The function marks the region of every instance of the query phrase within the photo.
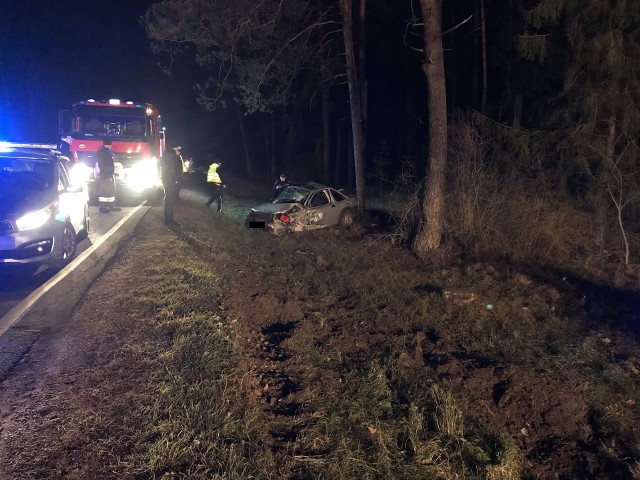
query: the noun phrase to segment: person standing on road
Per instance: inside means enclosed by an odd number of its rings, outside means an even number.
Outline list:
[[[286,174],[282,173],[273,185],[273,198],[275,199],[286,187],[290,185],[286,178]]]
[[[161,176],[164,189],[164,219],[165,225],[175,224],[173,217],[175,204],[179,197],[179,184],[182,173],[182,161],[179,155],[180,147],[176,144],[172,148],[165,151],[162,156],[161,161]]]
[[[215,201],[217,201],[217,210],[219,213],[222,209],[223,203],[223,198],[222,191],[225,186],[222,181],[219,170],[223,163],[215,160],[209,167],[207,174],[207,183],[211,192],[211,195],[209,199],[206,203],[207,208]]]
[[[100,212],[105,213],[112,211],[121,211],[120,207],[116,206],[115,202],[116,198],[115,167],[113,155],[110,149],[111,144],[111,140],[107,139],[103,141],[103,146],[97,152],[96,156],[97,162],[96,162],[98,173],[97,185],[98,191],[98,198],[100,206]]]

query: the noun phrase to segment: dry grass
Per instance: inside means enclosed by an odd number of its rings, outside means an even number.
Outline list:
[[[178,212],[182,227],[174,232],[159,228],[158,211],[146,216],[131,249],[105,277],[107,283],[115,271],[126,292],[110,314],[120,329],[127,332],[113,359],[91,374],[89,398],[96,411],[79,425],[57,446],[59,459],[75,447],[95,459],[96,478],[107,478],[116,471],[118,478],[261,479],[502,479],[531,478],[547,457],[537,464],[520,432],[518,412],[548,415],[557,405],[536,405],[538,391],[529,392],[511,409],[517,428],[502,420],[509,398],[493,398],[496,384],[509,383],[499,372],[508,369],[524,377],[522,388],[561,385],[588,403],[591,417],[574,419],[587,429],[596,424],[602,436],[616,439],[601,456],[588,457],[589,462],[617,462],[637,477],[638,433],[623,424],[637,425],[638,407],[624,402],[640,395],[635,368],[637,350],[625,350],[627,361],[617,361],[624,339],[588,318],[577,291],[565,283],[550,284],[544,275],[486,263],[417,263],[406,250],[375,238],[345,235],[330,230],[280,237],[244,230],[241,219],[198,212]],[[300,411],[289,417],[270,412],[284,397],[268,402],[256,391],[257,376],[272,370],[289,374],[299,383]],[[245,338],[271,325],[291,321],[276,310],[293,304],[303,315],[284,345],[291,359],[280,363],[265,357],[265,350]],[[519,249],[552,248],[562,248],[541,240],[535,245],[524,234],[508,241]],[[474,293],[469,303],[457,303],[442,294],[448,288]],[[296,435],[286,442],[276,441],[272,432],[286,424]],[[258,298],[269,294],[279,306],[267,312],[255,307]],[[605,449],[598,440],[591,442],[586,453],[577,446],[570,453],[577,457]],[[564,212],[552,217],[545,228],[551,230],[569,219]],[[565,434],[564,424],[554,423],[549,437]],[[474,377],[473,361],[487,378]],[[471,213],[466,219],[469,233],[474,231]],[[523,200],[511,215],[527,208]],[[557,468],[571,468],[555,457]],[[479,196],[469,199],[469,203],[485,201]],[[464,382],[478,381],[467,391]]]
[[[472,421],[466,429],[469,406],[456,400],[454,394],[427,381],[402,383],[397,377],[411,376],[398,362],[398,345],[409,345],[416,331],[433,332],[455,339],[455,347],[479,357],[545,371],[559,381],[578,386],[581,394],[594,393],[594,406],[610,403],[612,391],[620,400],[637,394],[637,386],[623,366],[589,354],[582,346],[595,327],[582,309],[579,293],[567,284],[546,284],[546,277],[478,264],[463,267],[417,264],[401,249],[367,238],[338,236],[331,230],[275,239],[242,231],[235,233],[238,256],[248,248],[254,253],[244,259],[271,285],[288,284],[305,311],[313,312],[320,326],[327,327],[339,320],[343,328],[353,329],[355,339],[359,328],[379,332],[386,341],[370,344],[368,353],[347,351],[305,338],[295,345],[303,363],[340,372],[345,390],[339,396],[347,400],[327,399],[323,404],[321,392],[314,410],[316,417],[300,440],[310,451],[321,450],[323,455],[306,459],[304,469],[313,478],[417,478],[434,475],[444,478],[519,478],[528,468],[519,447],[503,432],[497,436]],[[477,301],[456,307],[441,297],[441,289],[453,286],[475,292]],[[562,223],[580,222],[580,218],[559,212],[545,224],[550,233]],[[286,258],[288,267],[272,268],[274,250],[279,258]],[[613,424],[611,428],[629,439],[635,435]],[[545,248],[561,252],[562,244],[547,243]],[[398,438],[414,438],[399,446]],[[390,336],[398,337],[398,343],[389,344]]]

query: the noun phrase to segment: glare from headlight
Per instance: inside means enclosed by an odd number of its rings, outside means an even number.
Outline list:
[[[154,158],[142,160],[133,166],[127,173],[127,182],[130,187],[135,190],[143,190],[158,184],[157,160]]]
[[[42,209],[32,212],[27,213],[16,220],[16,224],[19,230],[23,231],[38,228],[45,224],[51,219],[54,209],[52,205],[50,205]]]
[[[77,163],[79,164],[74,165],[70,171],[70,179],[71,185],[77,186],[86,183],[91,177],[93,173],[93,168],[81,163]]]

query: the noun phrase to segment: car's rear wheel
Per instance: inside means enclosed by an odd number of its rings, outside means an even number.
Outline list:
[[[338,222],[338,227],[342,229],[346,229],[350,227],[354,224],[355,219],[355,215],[353,211],[349,208],[345,208],[341,213]]]
[[[62,255],[60,259],[57,263],[57,266],[62,267],[66,265],[71,262],[75,255],[78,240],[77,235],[72,225],[68,222],[66,222],[61,240],[62,244]]]

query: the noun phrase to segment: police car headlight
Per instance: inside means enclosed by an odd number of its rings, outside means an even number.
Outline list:
[[[22,231],[38,228],[47,223],[52,217],[54,213],[54,205],[52,204],[44,208],[27,213],[16,220],[16,226]]]

